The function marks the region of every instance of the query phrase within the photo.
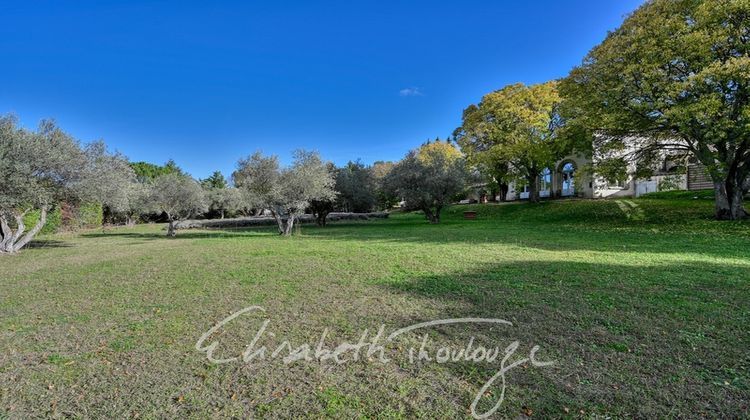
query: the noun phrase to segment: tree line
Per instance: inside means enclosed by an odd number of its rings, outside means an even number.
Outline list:
[[[20,250],[43,228],[49,209],[61,202],[98,202],[131,223],[142,213],[163,214],[169,223],[167,235],[175,235],[174,221],[202,214],[221,218],[229,214],[251,215],[266,210],[276,219],[280,234],[290,235],[298,215],[313,211],[322,225],[328,211],[360,211],[389,207],[398,202],[408,209],[421,210],[431,223],[439,223],[441,210],[477,179],[496,184],[502,199],[511,182],[529,186],[530,201],[539,200],[538,183],[543,170],[570,153],[582,153],[592,157],[592,171],[606,177],[621,177],[633,163],[641,176],[653,170],[655,161],[665,153],[692,157],[705,166],[714,184],[716,219],[740,220],[748,216],[743,199],[750,186],[750,4],[743,0],[650,0],[634,12],[563,79],[534,85],[512,84],[484,96],[479,103],[463,110],[462,122],[448,141],[427,142],[397,162],[379,162],[369,167],[354,161],[338,169],[312,151],[296,151],[292,165],[283,168],[276,157],[256,153],[239,161],[229,183],[219,172],[200,182],[189,177],[173,161],[161,166],[141,162],[130,164],[123,155],[108,153],[102,142],[84,146],[50,122],[43,122],[37,130],[21,129],[13,116],[0,118],[0,252],[11,253]],[[28,230],[23,217],[35,209],[41,216]]]

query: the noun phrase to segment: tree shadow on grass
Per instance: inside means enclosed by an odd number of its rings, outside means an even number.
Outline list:
[[[743,257],[750,242],[750,237],[739,231],[720,232],[720,226],[715,230],[703,230],[677,229],[669,226],[643,225],[623,223],[606,226],[589,226],[578,223],[567,224],[496,221],[474,221],[450,220],[438,225],[431,225],[414,218],[406,220],[382,222],[358,226],[332,225],[325,228],[310,229],[305,232],[307,236],[346,241],[370,241],[423,244],[500,244],[551,251],[640,252],[659,253],[697,253],[720,257]]]
[[[65,248],[74,246],[70,243],[65,241],[57,240],[36,239],[31,241],[25,245],[24,249],[33,249],[56,248]]]
[[[172,237],[167,237],[165,232],[108,232],[86,233],[80,235],[81,237],[93,239],[98,238],[110,238],[114,237],[150,240],[166,239],[168,240],[191,239],[239,238],[242,237],[258,237],[265,236],[269,233],[273,233],[273,229],[258,229],[252,230],[243,228],[241,229],[207,229],[184,231],[178,231],[176,236]]]
[[[475,345],[498,346],[502,352],[511,341],[518,340],[522,344],[512,360],[528,356],[531,346],[540,345],[538,360],[556,360],[552,367],[521,367],[508,374],[508,396],[499,415],[515,418],[528,409],[544,417],[563,417],[572,413],[660,418],[666,413],[676,417],[708,416],[741,417],[748,415],[750,378],[747,351],[750,342],[748,301],[750,296],[746,267],[708,264],[679,264],[637,267],[613,264],[570,262],[519,261],[506,264],[486,264],[475,271],[386,282],[384,287],[446,309],[443,318],[477,317],[505,319],[514,325],[491,330],[485,325],[472,324],[431,329],[432,339],[449,343],[452,348],[464,348],[470,336],[476,337]],[[477,389],[499,370],[499,364],[461,362],[442,365],[458,381],[472,380]],[[396,319],[393,324],[403,326],[424,322],[428,319]],[[409,345],[419,347],[423,332],[414,335]],[[496,401],[501,388],[495,387],[487,401]]]

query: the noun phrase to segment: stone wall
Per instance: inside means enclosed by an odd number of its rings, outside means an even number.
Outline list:
[[[275,219],[270,216],[254,216],[252,217],[247,217],[227,219],[206,219],[188,220],[180,221],[175,224],[176,229],[207,228],[235,228],[270,225],[276,225]],[[382,219],[388,218],[389,213],[385,212],[369,213],[341,213],[336,212],[328,214],[327,222],[348,221]],[[298,217],[297,223],[315,223],[315,217],[309,213]]]

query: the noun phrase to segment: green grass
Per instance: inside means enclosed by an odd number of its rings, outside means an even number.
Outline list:
[[[699,190],[691,191],[683,190],[665,191],[648,193],[641,196],[640,199],[661,199],[680,200],[684,199],[699,200],[714,200],[714,190],[711,189],[707,190]]]
[[[46,236],[22,253],[0,258],[0,417],[276,417],[467,417],[472,398],[500,366],[496,363],[409,363],[403,352],[412,345],[418,348],[422,337],[413,333],[387,350],[393,362],[385,364],[365,359],[342,365],[318,361],[288,365],[275,361],[214,365],[193,347],[201,334],[230,313],[251,305],[262,305],[276,338],[265,338],[270,347],[284,340],[315,345],[327,327],[329,344],[357,341],[363,330],[386,325],[388,332],[422,321],[460,317],[502,318],[512,322],[513,327],[449,326],[430,329],[430,340],[460,349],[470,337],[490,348],[520,341],[519,356],[538,344],[540,360],[555,360],[553,367],[519,367],[507,374],[508,386],[498,417],[514,417],[530,412],[539,417],[748,417],[750,400],[750,222],[712,222],[710,200],[674,199],[632,199],[642,217],[629,219],[615,201],[553,201],[540,204],[457,206],[446,209],[441,226],[428,225],[419,214],[397,214],[384,221],[335,224],[323,229],[306,226],[294,238],[280,238],[270,229],[179,232],[176,239],[165,239],[162,225]],[[261,316],[240,317],[213,338],[221,343],[217,352],[226,357],[242,352],[257,330]],[[479,407],[487,409],[501,391],[495,386]],[[463,220],[462,211],[477,210],[478,220]]]

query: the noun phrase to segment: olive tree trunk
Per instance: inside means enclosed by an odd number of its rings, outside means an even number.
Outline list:
[[[6,215],[0,215],[0,253],[5,253],[9,254],[17,252],[25,246],[39,233],[46,223],[47,215],[47,208],[43,206],[40,210],[40,218],[31,230],[27,232],[23,219],[27,211],[13,214],[16,226],[15,231],[11,228]]]
[[[285,236],[289,236],[292,234],[293,228],[297,215],[293,213],[290,214],[286,217],[282,216],[278,210],[271,210],[272,215],[277,223],[279,234]]]
[[[169,216],[168,215],[168,220],[167,237],[175,237],[176,235],[175,221],[173,217]]]

